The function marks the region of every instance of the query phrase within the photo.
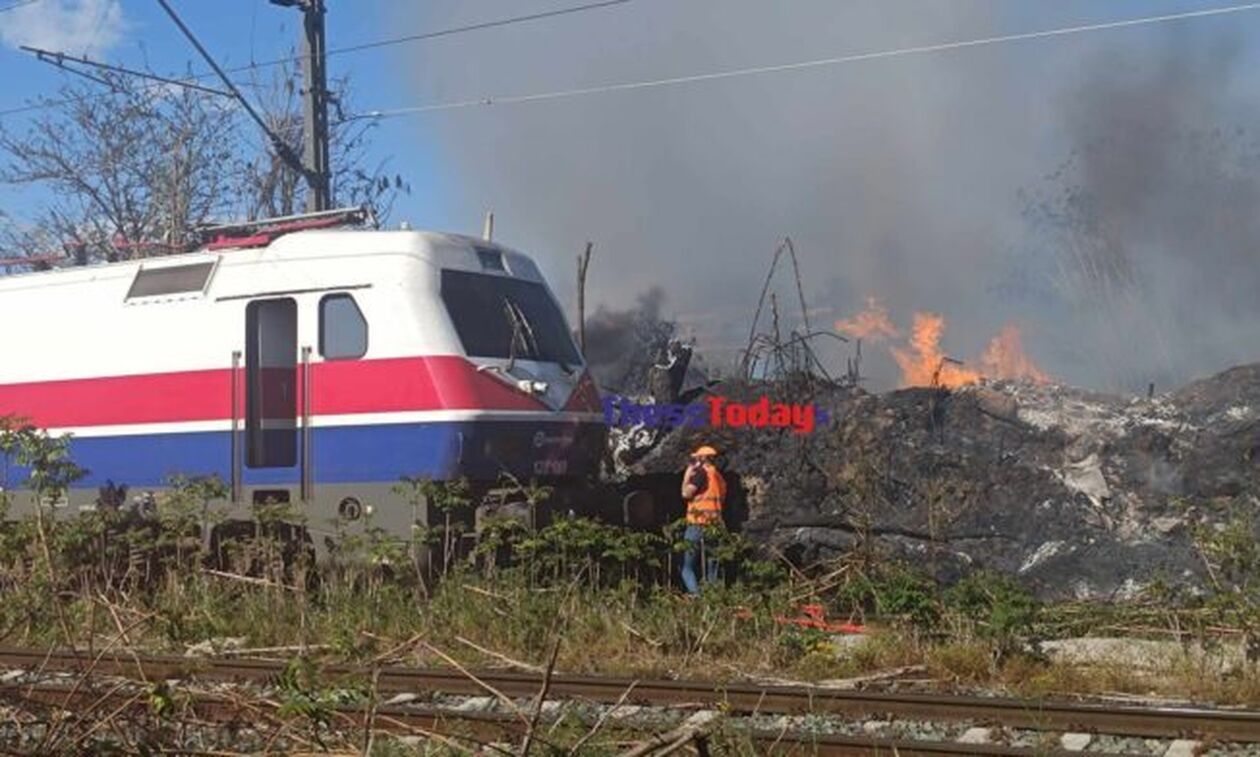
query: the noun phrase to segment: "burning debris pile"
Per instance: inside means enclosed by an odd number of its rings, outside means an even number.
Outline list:
[[[1015,574],[1045,597],[1128,597],[1155,581],[1188,586],[1201,585],[1202,567],[1190,534],[1196,519],[1211,517],[1212,504],[1230,501],[1252,507],[1260,478],[1260,364],[1236,368],[1164,396],[1132,399],[1054,385],[1038,374],[1019,381],[974,378],[951,390],[939,375],[934,385],[873,394],[851,386],[821,385],[812,396],[787,396],[777,383],[725,384],[720,389],[730,402],[754,402],[764,394],[774,401],[814,404],[831,419],[811,433],[769,429],[683,427],[668,434],[633,467],[643,474],[677,472],[688,450],[702,440],[719,446],[735,484],[730,519],[752,538],[802,562],[868,547],[905,558],[947,581],[981,567]]]
[[[903,386],[925,386],[954,388],[977,383],[982,379],[1019,380],[1040,384],[1049,383],[1049,378],[1024,351],[1021,334],[1017,326],[1007,325],[992,339],[976,364],[978,369],[967,368],[964,362],[945,354],[941,347],[941,340],[945,330],[945,318],[939,314],[922,312],[914,313],[912,327],[903,346],[894,343],[904,335],[893,323],[886,308],[875,297],[868,297],[865,310],[850,318],[837,321],[834,326],[838,332],[873,344],[888,343],[890,352],[901,370]]]

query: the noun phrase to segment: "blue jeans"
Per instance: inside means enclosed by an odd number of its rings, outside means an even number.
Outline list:
[[[681,573],[683,582],[689,594],[699,594],[700,588],[696,575],[697,561],[705,551],[704,538],[704,527],[697,525],[687,525],[683,537],[689,546],[683,556],[683,563]],[[705,583],[717,581],[718,565],[717,559],[705,555]]]

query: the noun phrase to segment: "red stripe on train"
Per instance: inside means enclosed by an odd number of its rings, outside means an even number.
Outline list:
[[[29,419],[38,426],[55,428],[191,421],[223,420],[230,419],[231,369],[125,376],[0,385],[0,415],[16,415]],[[313,399],[312,412],[319,415],[458,409],[543,410],[545,405],[486,373],[477,371],[474,365],[458,356],[423,357],[317,363],[312,366]]]

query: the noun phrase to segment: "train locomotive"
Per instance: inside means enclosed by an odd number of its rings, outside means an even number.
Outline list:
[[[70,456],[88,472],[60,502],[44,504],[70,513],[99,506],[102,490],[127,491],[126,501],[151,500],[176,476],[216,475],[230,488],[229,518],[247,521],[253,504],[286,501],[300,513],[316,546],[326,541],[336,522],[371,520],[394,534],[407,535],[416,519],[428,520],[395,490],[400,478],[467,479],[482,496],[509,480],[557,485],[562,495],[597,474],[606,434],[597,391],[557,300],[534,262],[524,253],[481,239],[435,232],[347,227],[363,213],[339,211],[209,230],[206,242],[193,252],[115,263],[18,274],[0,278],[0,313],[6,335],[0,371],[0,416],[18,416],[55,435],[70,434]],[[10,459],[0,459],[0,486],[13,490],[26,476]]]

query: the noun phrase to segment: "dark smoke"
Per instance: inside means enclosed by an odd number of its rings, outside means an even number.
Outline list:
[[[1103,54],[1088,62],[1089,77],[1065,99],[1064,121],[1073,153],[1032,203],[1030,217],[1040,237],[1037,254],[1044,257],[1046,280],[1078,336],[1062,343],[1088,360],[1090,379],[1108,388],[1138,390],[1153,382],[1164,390],[1197,375],[1260,359],[1260,298],[1254,296],[1260,286],[1260,177],[1254,136],[1245,124],[1254,123],[1255,111],[1235,91],[1241,59],[1235,39],[1170,36],[1148,59]]]
[[[503,241],[535,254],[551,282],[571,280],[573,255],[595,240],[588,299],[635,312],[634,295],[659,285],[658,319],[670,321],[722,370],[738,360],[770,257],[784,234],[796,241],[814,325],[854,314],[869,294],[879,297],[904,331],[916,309],[942,313],[948,323],[942,346],[947,354],[972,358],[1009,322],[1022,328],[1027,352],[1056,380],[1104,389],[1168,390],[1190,378],[1260,358],[1254,251],[1260,247],[1260,226],[1252,216],[1260,198],[1247,102],[1251,68],[1240,47],[1242,15],[868,62],[849,66],[569,99],[436,113],[415,120],[415,141],[437,157],[424,171],[434,189],[416,224],[478,232],[485,209],[495,209]],[[1018,0],[961,0],[937,4],[900,0],[796,0],[789,4],[739,0],[629,3],[615,11],[484,32],[478,39],[408,48],[409,100],[422,103],[582,87],[997,35],[1144,14],[1148,4]],[[508,0],[477,5],[438,0],[400,6],[400,25],[433,29],[516,12]],[[867,344],[862,365],[870,389],[895,385],[899,371],[882,349]],[[602,376],[615,385],[628,374],[619,353],[626,329],[610,328]],[[794,309],[785,308],[784,332],[800,327]],[[828,368],[841,374],[847,354],[837,349]]]
[[[626,310],[614,310],[602,305],[586,322],[587,341],[586,358],[593,375],[602,390],[625,396],[651,396],[662,402],[675,401],[679,389],[702,383],[707,379],[701,358],[693,358],[690,342],[679,338],[677,323],[662,316],[665,294],[657,286],[641,294],[634,307]]]
[[[613,310],[601,305],[586,321],[586,359],[600,388],[622,394],[641,394],[647,390],[648,371],[674,337],[677,328],[674,322],[663,319],[661,315],[664,292],[657,286],[640,295],[634,307],[626,310]]]

